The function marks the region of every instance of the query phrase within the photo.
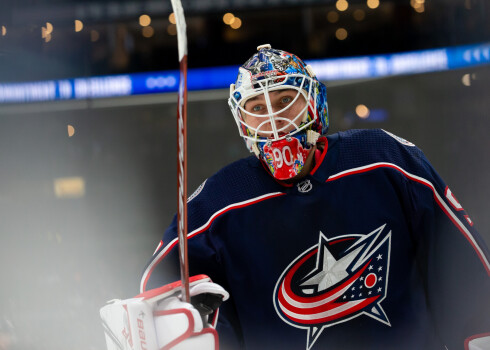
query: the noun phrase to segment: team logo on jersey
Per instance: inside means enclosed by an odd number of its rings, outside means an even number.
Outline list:
[[[305,251],[292,262],[282,274],[277,283],[274,292],[274,306],[281,319],[292,326],[307,329],[307,337],[306,348],[311,349],[314,344],[326,328],[345,322],[364,315],[372,318],[388,326],[391,325],[380,303],[385,299],[388,285],[389,263],[391,244],[391,231],[387,229],[386,224],[366,235],[356,235],[340,236],[329,239],[320,231],[319,242]]]

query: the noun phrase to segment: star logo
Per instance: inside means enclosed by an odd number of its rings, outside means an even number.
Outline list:
[[[283,272],[276,285],[274,292],[274,306],[280,318],[285,322],[295,327],[307,330],[306,349],[311,349],[322,333],[327,328],[363,315],[370,317],[390,327],[391,325],[381,305],[386,296],[388,285],[389,261],[391,246],[391,232],[384,225],[366,235],[351,235],[328,238],[320,231],[318,243],[305,251],[292,262]]]

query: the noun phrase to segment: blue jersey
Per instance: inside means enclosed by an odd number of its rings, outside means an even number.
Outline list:
[[[189,263],[191,275],[206,274],[230,292],[230,299],[221,306],[218,330],[222,349],[393,349],[464,349],[469,340],[490,333],[490,256],[484,243],[461,205],[418,148],[409,142],[382,130],[352,130],[328,136],[311,173],[297,183],[286,185],[275,181],[255,156],[240,160],[226,167],[205,181],[188,200]],[[175,218],[144,271],[141,286],[142,291],[161,286],[179,279],[176,227]]]

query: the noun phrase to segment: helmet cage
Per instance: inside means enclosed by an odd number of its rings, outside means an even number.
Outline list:
[[[276,75],[251,82],[251,84],[239,86],[230,93],[229,105],[238,127],[240,135],[244,138],[250,150],[254,143],[259,143],[259,149],[265,142],[277,141],[294,135],[311,127],[314,122],[318,122],[317,102],[318,82],[314,79],[306,75],[299,73]],[[280,110],[274,111],[271,104],[269,93],[273,91],[282,90],[297,90],[296,97],[286,106]],[[258,114],[245,110],[245,104],[250,98],[263,94],[267,110],[267,114]],[[300,96],[305,99],[305,106],[292,118],[286,118],[279,116],[294,105]],[[260,119],[264,119],[260,124],[255,127],[247,123],[245,115]],[[279,120],[285,125],[277,129],[276,124]],[[294,127],[290,132],[284,132],[292,127]],[[269,130],[264,130],[269,124],[270,126]]]

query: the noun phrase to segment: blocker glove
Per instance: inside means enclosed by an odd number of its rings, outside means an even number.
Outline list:
[[[219,348],[218,336],[215,328],[218,316],[218,309],[222,302],[228,299],[229,295],[221,286],[212,282],[210,278],[205,275],[198,275],[190,278],[189,288],[191,299],[191,304],[181,301],[181,281],[175,282],[165,286],[147,291],[132,298],[123,300],[112,300],[99,311],[105,331],[107,350],[141,350],[174,349],[192,349],[215,350]]]

